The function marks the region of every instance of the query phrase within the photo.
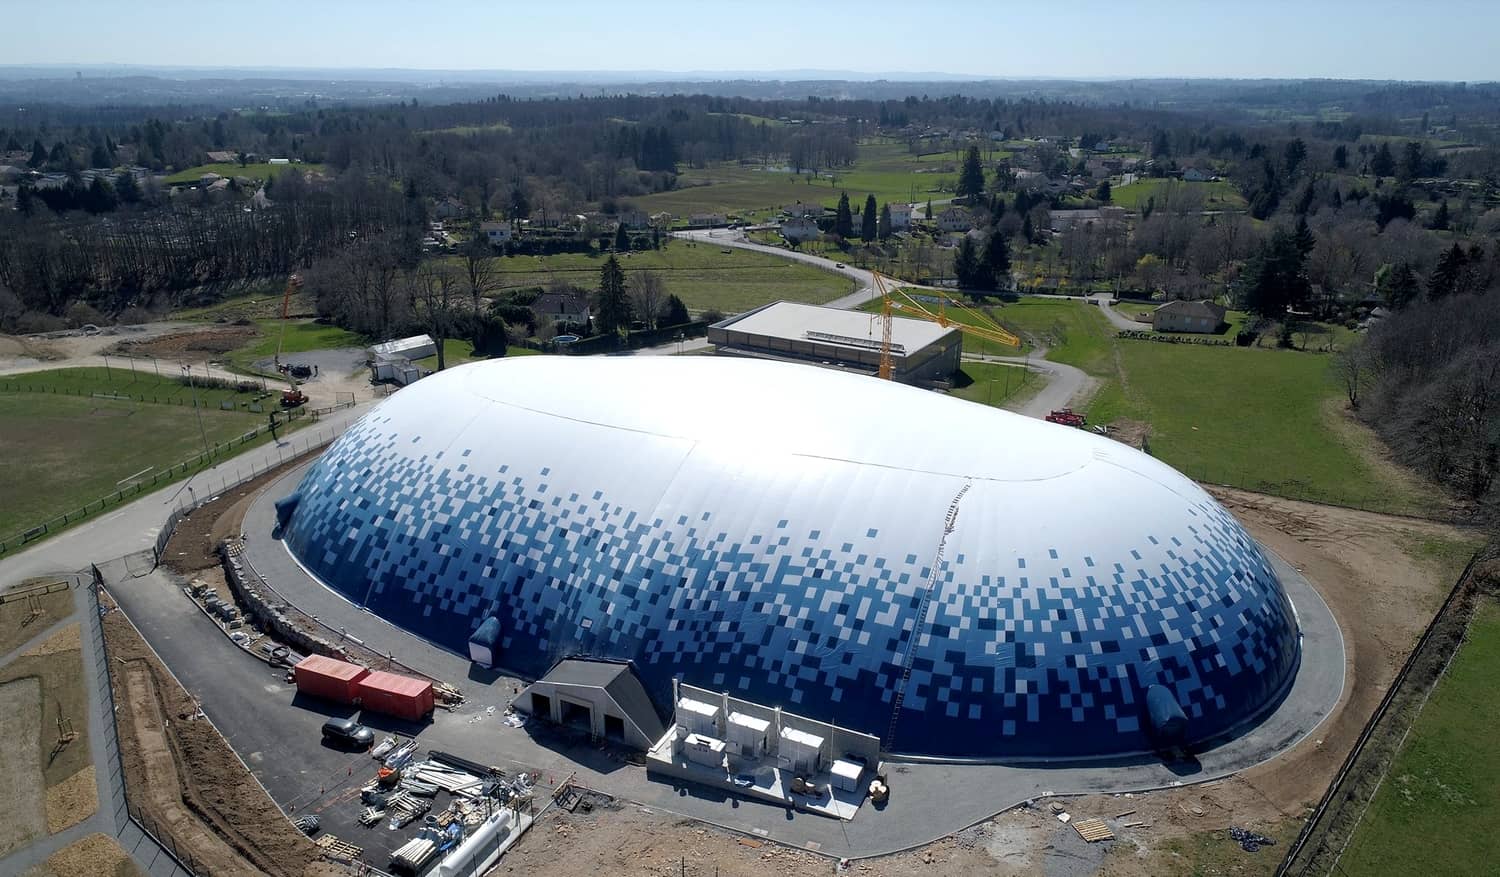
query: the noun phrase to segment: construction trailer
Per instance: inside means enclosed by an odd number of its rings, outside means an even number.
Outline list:
[[[434,341],[427,333],[404,338],[391,340],[376,344],[368,348],[367,353],[370,359],[375,360],[401,358],[408,360],[416,360],[435,355],[437,349]]]
[[[360,683],[369,673],[367,668],[322,655],[310,654],[293,667],[294,681],[299,692],[343,704],[354,704],[360,698]]]

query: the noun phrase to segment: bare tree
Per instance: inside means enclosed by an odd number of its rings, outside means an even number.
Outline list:
[[[632,274],[629,291],[634,307],[635,312],[645,324],[646,329],[656,329],[667,299],[667,293],[665,283],[660,273],[650,270],[640,270]]]
[[[465,286],[470,297],[471,313],[477,315],[482,313],[481,301],[489,293],[495,290],[499,284],[499,273],[494,251],[480,225],[476,223],[471,237],[462,250],[460,265]]]
[[[427,260],[403,275],[402,283],[414,306],[417,316],[433,339],[436,347],[439,372],[446,367],[444,343],[454,322],[456,301],[460,292],[460,280],[451,269],[434,260]]]
[[[1355,409],[1359,408],[1362,387],[1371,379],[1373,361],[1369,351],[1365,344],[1357,343],[1338,352],[1334,357],[1333,368],[1344,387],[1350,408]]]

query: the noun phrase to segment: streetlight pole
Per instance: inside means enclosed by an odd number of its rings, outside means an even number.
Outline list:
[[[200,434],[204,448],[204,458],[207,459],[209,454],[209,445],[206,437],[206,433],[201,416],[201,411],[196,393],[196,386],[192,378],[191,369],[191,365],[182,365],[183,374],[187,377],[191,389],[193,400],[193,404],[198,425],[200,429]]]

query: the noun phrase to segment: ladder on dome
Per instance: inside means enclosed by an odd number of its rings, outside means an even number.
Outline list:
[[[924,633],[930,604],[938,586],[939,578],[945,567],[945,551],[947,538],[955,530],[960,504],[973,482],[966,481],[951,501],[945,518],[944,527],[918,608],[911,638],[907,642],[902,662],[902,671],[893,701],[889,725],[884,740],[884,746],[888,749],[894,745],[896,731],[904,701],[904,695],[911,673],[918,643]]]

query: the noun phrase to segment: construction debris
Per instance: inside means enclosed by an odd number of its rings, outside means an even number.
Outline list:
[[[330,834],[325,834],[313,842],[323,850],[326,857],[332,860],[351,864],[358,861],[363,851],[362,848],[345,842]]]
[[[1087,842],[1092,843],[1114,839],[1115,837],[1112,831],[1103,819],[1097,818],[1080,819],[1073,823],[1073,826],[1081,838]]]
[[[1240,845],[1243,850],[1253,853],[1258,851],[1262,846],[1275,845],[1274,840],[1254,832],[1237,827],[1233,827],[1229,829],[1229,836]]]

